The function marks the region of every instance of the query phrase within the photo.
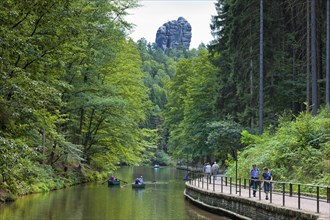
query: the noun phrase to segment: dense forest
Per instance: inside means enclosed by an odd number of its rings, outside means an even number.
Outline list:
[[[277,179],[329,185],[330,176],[329,49],[329,0],[310,0],[300,1],[282,0],[270,1],[218,0],[215,6],[218,15],[210,17],[210,28],[215,40],[192,50],[181,49],[169,51],[165,54],[153,43],[148,42],[143,38],[134,43],[128,36],[134,25],[126,21],[127,10],[138,6],[138,0],[75,0],[25,1],[5,0],[0,2],[0,77],[0,193],[7,197],[1,200],[14,199],[17,195],[61,188],[77,183],[104,179],[120,165],[137,165],[157,163],[168,165],[177,161],[194,165],[213,160],[222,161],[228,175],[232,175],[236,159],[240,167],[239,175],[246,178],[251,162],[257,162],[260,166],[269,166]]]

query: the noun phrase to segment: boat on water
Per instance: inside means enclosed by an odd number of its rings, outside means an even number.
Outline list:
[[[142,184],[137,184],[133,183],[132,186],[132,188],[145,188],[145,184],[144,183]]]
[[[155,164],[154,167],[155,168],[159,168],[161,166],[159,164]]]
[[[108,181],[108,186],[119,186],[120,184],[120,180],[111,180],[113,181],[109,180]]]

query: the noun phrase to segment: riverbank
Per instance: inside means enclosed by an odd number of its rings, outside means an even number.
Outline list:
[[[83,183],[99,181],[108,178],[108,172],[102,172],[102,173],[90,170],[84,169],[77,169],[61,173],[50,172],[48,176],[51,178],[40,178],[35,181],[31,182],[23,181],[15,181],[11,180],[9,183],[5,182],[0,182],[0,203],[12,202],[16,200],[20,197],[25,196],[30,194],[46,192],[61,189],[75,185],[81,184]]]

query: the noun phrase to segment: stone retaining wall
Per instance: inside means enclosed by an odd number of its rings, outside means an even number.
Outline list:
[[[213,212],[219,214],[227,216],[233,219],[251,219],[255,220],[259,219],[264,220],[264,219],[275,220],[299,219],[303,220],[307,219],[311,220],[319,218],[315,213],[315,215],[301,211],[293,210],[289,208],[275,205],[273,204],[267,204],[251,200],[233,195],[229,195],[207,191],[202,189],[196,188],[187,184],[186,183],[185,194],[186,198],[190,200],[197,205],[205,209]]]

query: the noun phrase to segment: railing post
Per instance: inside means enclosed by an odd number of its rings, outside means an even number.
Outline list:
[[[204,176],[202,176],[202,189],[204,189]]]
[[[298,208],[299,210],[301,206],[299,205],[301,204],[300,197],[300,184],[298,184]]]
[[[259,192],[259,200],[261,200],[261,185],[259,180],[258,179],[259,188],[258,186]]]
[[[237,194],[238,190],[238,179],[236,175],[235,182],[235,194]]]
[[[225,186],[227,186],[227,176],[225,176]]]
[[[241,178],[239,178],[239,196],[241,196]]]
[[[223,176],[221,176],[221,193],[223,193]]]
[[[249,179],[249,188],[248,186],[249,192],[249,198],[251,198],[251,184],[250,183],[251,181]],[[259,186],[259,188],[260,188],[260,187]]]
[[[281,183],[283,184],[282,188],[283,198],[283,206],[285,206],[285,183]]]
[[[317,186],[317,213],[319,213],[319,186]]]
[[[270,203],[272,203],[272,193],[273,189],[272,191],[273,184],[274,183],[270,182]]]
[[[292,187],[293,189],[292,184],[293,183],[289,183],[290,197],[292,197],[293,192],[291,191],[293,191]]]
[[[198,189],[200,186],[201,175],[199,173],[198,178]]]
[[[215,176],[213,176],[213,191],[215,191]]]
[[[207,176],[206,182],[207,186],[207,191],[209,188],[208,175]]]
[[[327,203],[330,203],[330,187],[327,187]]]
[[[246,189],[246,178],[244,178],[244,189]]]
[[[230,194],[232,194],[232,177],[228,178],[230,179]]]

